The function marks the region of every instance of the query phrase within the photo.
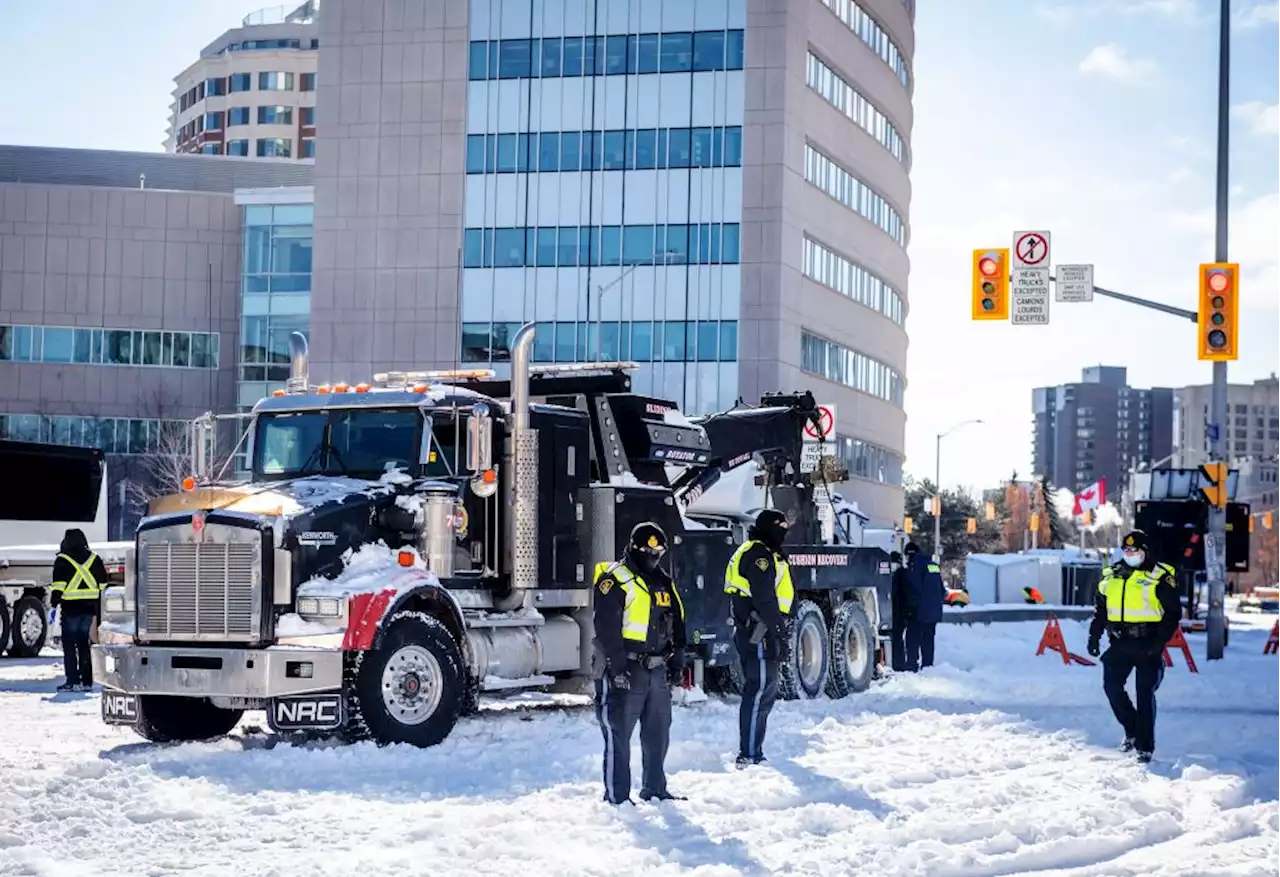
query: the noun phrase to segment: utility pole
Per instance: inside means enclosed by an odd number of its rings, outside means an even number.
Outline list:
[[[1226,262],[1228,257],[1230,48],[1230,0],[1220,0],[1218,86],[1215,262]],[[1225,599],[1226,583],[1225,558],[1226,510],[1212,505],[1208,511],[1205,558],[1208,590],[1208,610],[1206,622],[1207,659],[1222,659],[1225,647]],[[1210,404],[1210,457],[1216,461],[1225,461],[1225,434],[1227,422],[1227,363],[1215,360],[1212,364],[1212,380]]]
[[[941,511],[940,456],[941,442],[944,437],[965,425],[985,423],[980,419],[972,419],[959,423],[942,433],[936,434],[935,479],[935,494],[932,508],[934,520],[934,546],[933,557],[935,563],[940,563],[942,559],[941,538]]]

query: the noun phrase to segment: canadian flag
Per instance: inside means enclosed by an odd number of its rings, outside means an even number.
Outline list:
[[[1075,494],[1073,510],[1073,516],[1082,516],[1086,511],[1096,509],[1106,502],[1106,481],[1104,477],[1079,493]]]

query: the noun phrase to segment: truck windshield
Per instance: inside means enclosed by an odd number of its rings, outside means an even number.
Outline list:
[[[320,412],[307,412],[264,415],[257,419],[254,447],[254,475],[259,479],[272,480],[316,474],[345,475],[373,479],[388,471],[401,468],[416,475],[423,417],[415,407],[390,409],[342,409]]]

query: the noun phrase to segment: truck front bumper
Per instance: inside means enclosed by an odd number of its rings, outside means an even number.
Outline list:
[[[104,643],[93,645],[91,651],[95,679],[107,689],[132,694],[265,699],[336,690],[342,687],[344,654],[341,650],[285,646],[256,649],[233,649]]]

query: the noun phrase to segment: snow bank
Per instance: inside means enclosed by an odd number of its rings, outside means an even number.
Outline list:
[[[338,576],[332,579],[317,577],[300,584],[297,597],[323,597],[344,598],[363,593],[374,593],[389,589],[397,593],[424,584],[439,584],[438,579],[428,570],[424,561],[415,549],[408,547],[394,551],[381,542],[361,546],[357,552],[349,548],[343,555],[344,568]],[[408,552],[414,560],[411,566],[400,566],[399,553]]]

